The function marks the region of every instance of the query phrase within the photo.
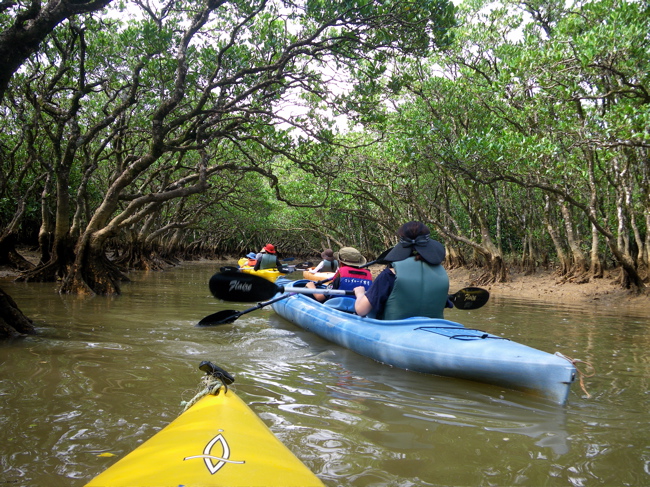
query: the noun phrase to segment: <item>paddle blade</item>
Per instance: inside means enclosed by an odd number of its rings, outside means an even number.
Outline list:
[[[380,254],[375,260],[369,262],[359,267],[362,268],[366,268],[374,264],[388,264],[390,263],[384,260],[384,259],[392,249],[392,247],[391,247]]]
[[[221,272],[235,272],[239,271],[239,267],[233,266],[224,266],[220,267],[220,269]]]
[[[249,302],[263,301],[273,296],[278,292],[282,292],[283,288],[265,279],[255,275],[238,272],[228,271],[214,274],[209,281],[209,288],[214,297],[228,301]]]
[[[469,287],[460,290],[450,297],[451,300],[456,308],[466,310],[477,309],[483,306],[488,302],[489,296],[489,292],[485,289],[474,287]]]
[[[224,310],[212,314],[200,320],[197,326],[211,326],[231,323],[235,321],[242,313],[235,310]]]

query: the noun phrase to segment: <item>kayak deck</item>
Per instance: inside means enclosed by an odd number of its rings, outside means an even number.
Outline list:
[[[281,276],[285,275],[276,268],[268,269],[254,270],[254,266],[248,265],[249,258],[243,258],[238,261],[239,271],[249,274],[259,276],[272,282],[274,282]]]
[[[271,305],[276,313],[295,324],[341,346],[383,363],[408,370],[493,384],[533,394],[563,405],[567,400],[570,387],[576,376],[576,370],[572,363],[564,358],[479,330],[465,328],[462,324],[442,319],[417,318],[389,321],[361,317],[334,308],[340,298],[333,298],[323,304],[305,295],[296,294]],[[285,292],[291,292],[293,287],[291,282],[282,280]],[[292,284],[300,287],[305,282],[297,281]]]
[[[303,271],[303,278],[308,280],[315,281],[322,281],[328,279],[332,279],[336,272],[322,272],[312,273],[313,268],[311,268]]]
[[[279,441],[255,413],[229,388],[221,387],[217,395],[205,395],[165,428],[88,483],[85,487],[167,487],[260,486],[295,487],[324,485],[288,448]]]

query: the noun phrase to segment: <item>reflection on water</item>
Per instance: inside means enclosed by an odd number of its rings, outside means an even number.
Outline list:
[[[450,310],[448,318],[551,352],[558,352],[593,363],[598,375],[585,381],[590,398],[575,384],[566,408],[544,403],[525,394],[488,385],[412,373],[382,365],[331,344],[288,323],[266,308],[244,315],[233,324],[204,328],[194,326],[201,318],[222,309],[247,309],[251,304],[219,302],[210,296],[206,283],[218,265],[192,264],[165,272],[133,274],[135,282],[124,287],[124,295],[114,298],[81,298],[56,295],[51,285],[2,284],[40,328],[37,336],[0,344],[0,369],[2,482],[8,485],[43,486],[80,486],[170,422],[181,411],[180,401],[193,397],[201,375],[196,366],[206,358],[234,373],[237,393],[254,409],[279,438],[329,486],[556,485],[650,485],[650,428],[647,421],[649,372],[647,320],[623,312],[508,301],[495,296],[483,309],[471,311]],[[106,452],[116,457],[99,457]]]

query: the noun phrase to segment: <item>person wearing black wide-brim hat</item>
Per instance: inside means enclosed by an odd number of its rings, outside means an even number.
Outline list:
[[[309,270],[310,273],[315,274],[319,272],[335,272],[338,267],[338,262],[335,258],[332,249],[325,249],[321,254],[322,261],[314,268]]]
[[[447,299],[449,288],[449,278],[442,264],[446,254],[444,246],[439,242],[430,238],[430,230],[424,223],[412,221],[401,226],[397,231],[400,241],[384,258],[391,265],[381,272],[367,291],[359,287],[354,290],[356,295],[355,310],[358,315],[365,316],[371,313],[379,319],[394,320],[417,316],[443,319],[444,309],[447,305]]]

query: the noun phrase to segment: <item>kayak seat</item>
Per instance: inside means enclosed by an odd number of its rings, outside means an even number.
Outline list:
[[[354,307],[355,303],[355,298],[349,297],[333,297],[322,303],[327,307],[354,314],[356,309]]]

